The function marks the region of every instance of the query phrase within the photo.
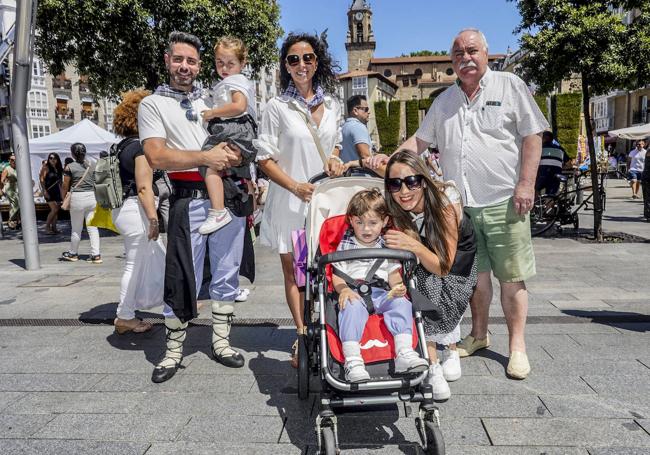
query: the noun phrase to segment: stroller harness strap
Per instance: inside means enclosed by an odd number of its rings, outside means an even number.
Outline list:
[[[390,288],[389,287],[388,283],[384,280],[375,275],[377,271],[381,266],[386,259],[376,259],[363,280],[356,280],[351,277],[334,266],[332,272],[345,281],[348,286],[357,292],[363,299],[369,314],[375,314],[375,309],[372,300],[372,287],[376,287],[386,289]]]

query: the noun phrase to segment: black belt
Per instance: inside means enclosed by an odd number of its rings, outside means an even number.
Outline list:
[[[198,189],[182,188],[174,187],[172,191],[172,195],[177,198],[208,199],[209,199],[209,195],[207,190],[203,189]]]

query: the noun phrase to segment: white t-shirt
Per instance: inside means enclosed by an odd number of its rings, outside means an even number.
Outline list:
[[[644,164],[646,155],[646,149],[641,149],[640,151],[635,148],[629,154],[630,159],[631,159],[629,171],[642,172],[644,168]]]
[[[355,280],[364,280],[377,259],[371,259],[369,260],[356,260],[333,263],[332,265],[337,269],[346,274]],[[372,246],[367,246],[360,244],[354,236],[346,233],[337,248],[337,251],[345,251],[357,249],[372,248],[383,248],[383,239],[378,238],[376,244]],[[386,259],[379,267],[375,275],[388,283],[388,275],[401,267],[400,262]]]
[[[212,99],[214,104],[213,108],[218,108],[228,104],[232,103],[232,92],[241,92],[246,97],[247,103],[247,112],[232,118],[240,117],[248,114],[254,119],[256,119],[256,111],[255,107],[256,97],[253,83],[242,74],[234,74],[222,80],[214,87]]]
[[[200,113],[211,108],[211,100],[198,99],[191,102],[192,106],[198,117],[199,121],[189,121],[186,116],[186,110],[181,107],[179,100],[170,97],[152,94],[141,101],[138,112],[138,123],[139,137],[141,142],[149,138],[161,138],[165,139],[166,146],[174,149],[196,151],[200,150],[208,135],[206,125],[202,122]],[[170,175],[176,171],[168,171]]]
[[[521,147],[524,137],[540,133],[549,127],[548,123],[535,102],[523,80],[511,73],[493,71],[488,69],[480,81],[480,88],[476,97],[471,102],[458,84],[454,84],[436,98],[416,133],[416,137],[428,143],[440,151],[440,163],[446,178],[456,181],[466,206],[473,207],[483,207],[496,204],[510,198],[519,179]]]

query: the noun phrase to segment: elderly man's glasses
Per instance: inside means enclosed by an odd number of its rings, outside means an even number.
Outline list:
[[[310,65],[316,62],[316,55],[313,53],[306,53],[301,56],[296,54],[291,54],[286,56],[286,61],[289,66],[295,66],[299,64],[301,60],[307,65]]]
[[[198,121],[198,115],[194,109],[192,104],[189,98],[184,98],[184,99],[180,101],[180,105],[184,110],[185,108],[185,115],[188,120],[194,122]]]
[[[401,189],[404,183],[409,190],[413,190],[421,188],[424,177],[421,175],[412,175],[402,178],[390,178],[387,180],[387,184],[389,192],[394,193],[398,193]]]

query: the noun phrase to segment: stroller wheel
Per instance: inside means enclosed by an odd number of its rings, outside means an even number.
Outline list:
[[[309,361],[309,353],[307,347],[307,339],[306,335],[300,335],[298,341],[298,393],[299,399],[304,400],[309,396],[309,382],[310,378]]]
[[[337,450],[335,440],[333,429],[329,426],[324,426],[321,431],[321,454],[328,455],[338,455],[340,452]]]
[[[436,422],[430,421],[425,421],[425,428],[426,446],[425,453],[428,455],[445,455],[445,446],[443,436],[441,431],[439,427]]]

